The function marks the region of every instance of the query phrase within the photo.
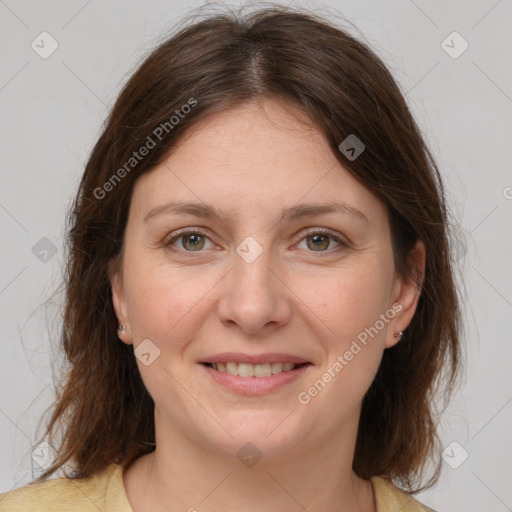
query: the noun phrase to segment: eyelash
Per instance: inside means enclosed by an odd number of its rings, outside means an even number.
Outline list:
[[[349,244],[335,235],[330,231],[323,228],[314,228],[306,233],[300,240],[299,243],[306,238],[316,235],[320,235],[327,236],[339,244],[339,247],[333,249],[322,251],[307,251],[313,253],[318,253],[320,257],[327,255],[330,255],[340,249],[349,247]],[[208,232],[200,228],[185,228],[177,233],[170,239],[163,244],[167,247],[170,247],[176,241],[186,235],[193,234],[197,234],[210,239]],[[189,251],[183,250],[182,252],[192,255],[195,253],[204,251]]]

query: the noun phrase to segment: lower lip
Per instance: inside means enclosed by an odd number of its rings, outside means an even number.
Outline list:
[[[235,376],[228,373],[219,371],[202,364],[200,364],[216,382],[235,392],[244,395],[261,395],[272,392],[300,378],[311,365],[309,364],[301,366],[297,369],[284,372],[267,377],[245,377]]]

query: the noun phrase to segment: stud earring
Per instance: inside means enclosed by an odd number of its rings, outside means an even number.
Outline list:
[[[123,332],[127,331],[126,330],[125,326],[124,326],[120,324],[118,328],[118,331]]]
[[[403,335],[403,331],[395,331],[394,336],[398,338],[400,340],[402,339]]]

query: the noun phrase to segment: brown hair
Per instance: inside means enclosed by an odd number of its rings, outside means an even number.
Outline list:
[[[155,449],[154,404],[141,379],[132,347],[117,339],[117,322],[112,303],[109,269],[119,263],[134,181],[162,161],[189,127],[207,115],[247,102],[271,97],[289,102],[306,114],[324,135],[337,159],[388,208],[397,272],[413,278],[407,257],[418,238],[426,245],[426,266],[422,291],[415,316],[398,344],[384,351],[381,366],[363,402],[353,467],[360,477],[384,476],[410,492],[417,492],[426,462],[438,447],[436,406],[434,400],[438,390],[445,399],[454,391],[460,358],[460,316],[448,235],[448,215],[438,169],[394,79],[383,63],[366,45],[316,14],[276,5],[244,14],[229,9],[189,23],[151,52],[122,89],[88,161],[70,214],[65,275],[65,305],[61,343],[69,364],[44,436],[54,445],[56,433],[63,429],[58,454],[52,465],[36,480],[42,481],[70,461],[75,469],[72,478],[88,477],[114,462],[128,465],[142,455]],[[367,146],[358,158],[350,161],[337,147],[351,133]],[[130,160],[150,136],[156,144],[143,159]],[[438,458],[428,486],[438,479],[440,462]],[[195,104],[170,127],[170,117]],[[158,139],[155,128],[167,126]]]

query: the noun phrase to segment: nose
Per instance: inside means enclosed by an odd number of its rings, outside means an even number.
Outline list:
[[[268,333],[270,331],[286,325],[291,319],[291,292],[285,284],[286,280],[282,268],[272,262],[271,252],[265,249],[252,263],[237,254],[235,255],[232,269],[223,281],[222,295],[219,302],[218,313],[220,321],[229,327],[237,327],[248,334]]]

